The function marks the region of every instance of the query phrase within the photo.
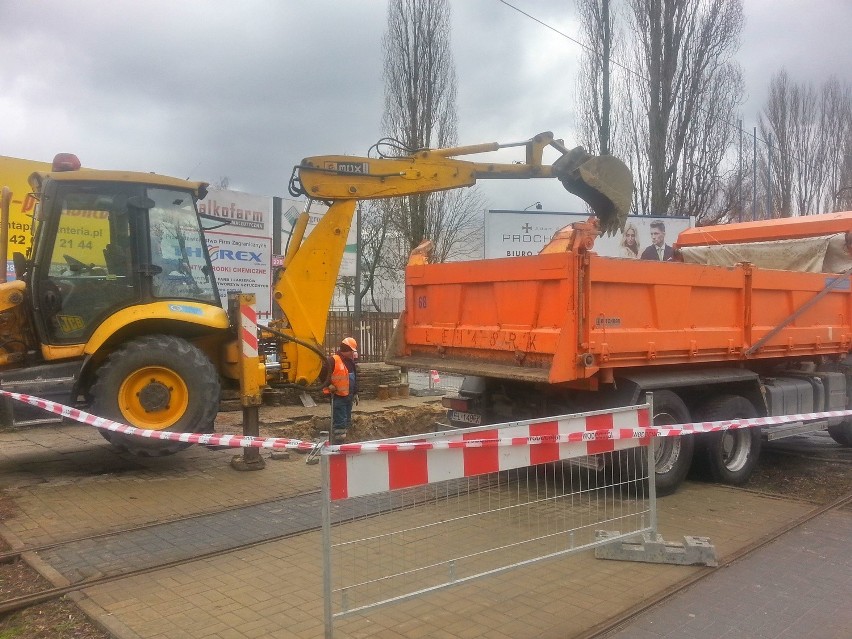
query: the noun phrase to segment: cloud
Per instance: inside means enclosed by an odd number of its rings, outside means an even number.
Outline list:
[[[849,36],[849,30],[852,25],[852,2],[833,0],[810,0],[805,4],[797,0],[750,0],[745,3],[746,23],[737,59],[742,66],[748,95],[742,110],[747,129],[757,124],[757,117],[767,98],[771,77],[783,67],[787,70],[793,82],[813,82],[817,87],[832,74],[844,81],[852,82],[849,63],[852,58],[852,40]]]
[[[386,3],[362,2],[249,0],[244,2],[92,0],[1,3],[0,76],[0,154],[48,161],[59,151],[76,152],[86,166],[148,171],[214,181],[227,175],[233,188],[264,195],[285,195],[292,166],[305,156],[336,153],[363,154],[379,137],[383,104],[382,41],[386,23]],[[576,77],[581,46],[496,0],[467,0],[452,3],[452,40],[458,81],[459,143],[519,141],[547,129],[574,145]],[[784,63],[794,77],[821,82],[831,71],[849,80],[850,40],[844,32],[852,21],[852,4],[815,0],[804,11],[797,0],[749,0],[743,46],[738,57],[745,69],[750,99],[743,113],[755,117],[771,75]],[[551,210],[582,207],[555,183],[498,181],[481,186],[491,208],[522,208],[538,200]],[[579,30],[571,5],[540,0],[517,0],[513,4],[567,35],[577,37]]]

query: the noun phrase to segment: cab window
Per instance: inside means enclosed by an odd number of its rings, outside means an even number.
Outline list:
[[[217,294],[210,272],[206,247],[191,194],[183,191],[149,188],[147,193],[154,205],[149,211],[151,263],[155,266],[152,287],[153,296],[163,298],[183,298],[219,304]]]

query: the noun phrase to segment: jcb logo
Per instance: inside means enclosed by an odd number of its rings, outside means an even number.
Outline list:
[[[366,175],[369,171],[369,164],[360,162],[328,162],[325,167],[326,169],[340,173]]]
[[[78,316],[71,316],[59,315],[57,318],[60,330],[64,333],[71,333],[80,330],[84,328],[84,323],[82,318]]]

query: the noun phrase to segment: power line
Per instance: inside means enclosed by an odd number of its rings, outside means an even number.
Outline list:
[[[550,25],[515,6],[505,0],[498,0],[498,1],[549,30],[578,45],[597,56],[598,52],[588,45]],[[611,58],[611,62],[629,73],[647,82],[651,81],[640,73],[616,60]]]
[[[578,45],[595,56],[599,56],[598,52],[588,45],[534,16],[505,0],[497,0],[501,3],[547,29],[568,40]],[[788,152],[784,152],[779,148],[774,147],[767,141],[759,137],[755,134],[745,131],[739,124],[728,121],[722,121],[727,125],[740,133],[744,133],[748,136],[762,143],[769,149],[776,150],[780,155],[784,155],[798,162],[804,163],[802,159],[795,155]],[[650,79],[644,76],[639,72],[611,57],[610,61],[616,66],[647,83],[650,83]],[[702,110],[705,114],[712,115],[704,108],[698,105],[698,108]]]

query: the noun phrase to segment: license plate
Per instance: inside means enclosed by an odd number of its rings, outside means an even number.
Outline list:
[[[478,414],[469,413],[453,410],[449,412],[449,419],[452,421],[472,424],[475,425],[481,425],[482,421],[482,416]]]

